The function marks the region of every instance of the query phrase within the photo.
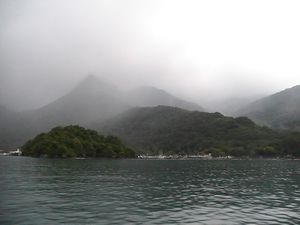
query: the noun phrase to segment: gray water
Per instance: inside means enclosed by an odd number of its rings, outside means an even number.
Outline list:
[[[84,160],[68,159],[40,159],[21,157],[0,157],[0,224],[114,224],[282,224],[300,224],[300,161],[284,160],[206,160],[106,160],[88,159]]]

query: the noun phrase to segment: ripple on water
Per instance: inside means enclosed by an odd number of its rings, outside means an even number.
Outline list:
[[[159,161],[133,160],[63,160],[37,159],[18,157],[0,157],[0,224],[107,224],[138,224],[142,223],[159,224],[282,224],[300,224],[300,161],[278,160],[274,161],[266,160],[211,161],[183,160]]]

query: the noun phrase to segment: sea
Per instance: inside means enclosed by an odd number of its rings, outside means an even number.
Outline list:
[[[54,159],[8,156],[0,156],[0,225],[83,224],[215,224],[300,224],[300,160],[278,160],[256,159],[191,160],[185,159],[172,160],[112,159]]]

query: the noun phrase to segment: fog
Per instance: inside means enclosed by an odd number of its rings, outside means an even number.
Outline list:
[[[102,1],[96,0],[1,0],[0,5],[0,104],[15,110],[22,110],[40,107],[65,94],[89,73],[111,81],[124,89],[140,85],[152,85],[208,108],[219,108],[230,99],[251,100],[300,84],[300,32],[299,28],[300,14],[300,1],[238,1],[214,1],[171,0],[167,1],[117,0]]]

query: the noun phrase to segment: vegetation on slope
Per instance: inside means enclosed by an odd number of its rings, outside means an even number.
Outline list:
[[[288,133],[280,133],[265,127],[258,126],[248,118],[244,117],[236,118],[226,117],[219,113],[209,113],[193,111],[189,111],[178,108],[162,106],[151,108],[147,107],[133,109],[118,118],[103,125],[99,129],[109,134],[117,135],[127,144],[143,153],[151,153],[157,154],[162,152],[165,154],[188,154],[211,153],[215,156],[231,155],[236,156],[278,156],[289,155],[300,156],[300,137],[299,133],[290,134]]]
[[[100,135],[95,131],[88,129],[83,128],[79,126],[68,126],[66,127],[59,127],[53,128],[50,132],[46,133],[42,133],[38,135],[32,140],[28,141],[22,148],[23,155],[28,156],[41,157],[39,156],[58,157],[94,157],[117,158],[125,157],[128,158],[135,157],[134,151],[124,146],[118,138],[113,136],[107,136],[107,137]]]
[[[259,100],[241,109],[237,114],[246,116],[252,119],[256,122],[276,129],[283,129],[296,130],[300,131],[300,86],[296,86],[272,95]]]

